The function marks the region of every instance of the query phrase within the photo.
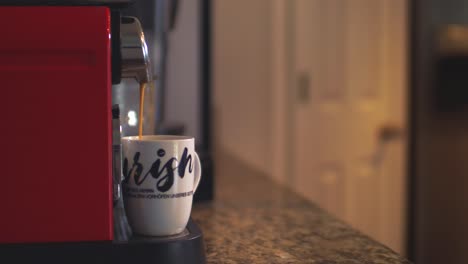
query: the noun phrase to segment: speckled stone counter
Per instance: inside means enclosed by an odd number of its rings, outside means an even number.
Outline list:
[[[411,263],[388,248],[374,241],[327,214],[323,210],[308,202],[286,188],[276,185],[266,176],[250,168],[226,155],[217,155],[216,162],[216,197],[214,201],[194,205],[192,216],[204,232],[207,258],[207,263],[362,263]]]

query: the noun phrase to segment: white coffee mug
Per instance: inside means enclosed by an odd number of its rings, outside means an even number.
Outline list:
[[[124,175],[123,186],[123,197],[129,223],[134,233],[142,235],[155,236],[165,236],[181,233],[187,225],[192,206],[193,195],[201,179],[201,165],[197,154],[194,149],[194,138],[182,136],[164,136],[142,136],[141,140],[138,136],[126,137],[122,138],[123,154],[123,171]]]

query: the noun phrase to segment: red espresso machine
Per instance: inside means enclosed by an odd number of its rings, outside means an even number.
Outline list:
[[[112,84],[119,84],[122,78],[133,78],[140,82],[149,81],[152,76],[146,44],[137,19],[129,17],[121,17],[120,12],[131,1],[125,0],[65,0],[59,1],[27,0],[5,1],[1,0],[0,5],[0,76],[2,91],[0,106],[1,119],[0,126],[1,153],[0,158],[0,180],[2,188],[0,194],[0,263],[7,263],[2,258],[13,258],[15,263],[26,263],[46,261],[50,263],[64,263],[88,261],[99,261],[103,263],[123,263],[128,260],[134,261],[182,263],[204,263],[204,253],[200,230],[191,221],[185,233],[177,237],[163,238],[144,238],[132,237],[125,241],[115,239],[113,229],[114,221],[113,212],[114,208],[112,164]]]

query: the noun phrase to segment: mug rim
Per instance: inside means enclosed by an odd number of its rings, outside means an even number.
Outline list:
[[[130,136],[122,137],[122,140],[126,140],[136,142],[160,142],[181,141],[189,141],[194,140],[194,137],[189,136],[175,135],[142,135],[141,139],[137,136]]]

